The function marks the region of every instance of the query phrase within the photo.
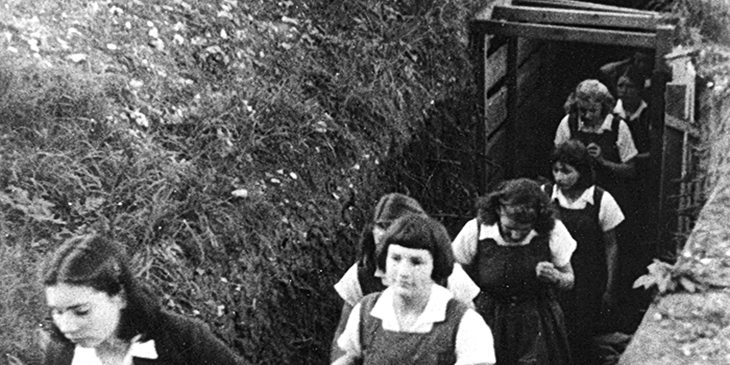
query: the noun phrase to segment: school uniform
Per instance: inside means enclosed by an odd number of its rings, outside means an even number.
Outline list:
[[[395,296],[393,289],[389,289],[366,296],[356,305],[348,319],[347,325],[337,342],[340,348],[347,353],[362,358],[364,365],[376,364],[393,365],[413,364],[426,365],[461,365],[486,363],[495,364],[492,336],[489,328],[478,314],[461,301],[454,299],[451,292],[439,285],[432,284],[427,306],[411,328],[400,328],[393,303]]]
[[[590,341],[598,329],[598,325],[602,319],[600,311],[603,293],[606,289],[608,271],[604,237],[604,232],[615,229],[625,218],[618,205],[609,193],[594,185],[588,188],[574,201],[568,200],[557,185],[547,185],[543,188],[551,197],[551,201],[559,213],[561,220],[577,243],[577,247],[571,259],[575,279],[573,289],[559,294],[559,301],[564,312],[566,320],[566,325],[574,359],[579,364],[585,363],[593,355]]]
[[[164,311],[159,313],[152,333],[135,337],[127,353],[125,360],[125,365],[229,365],[242,364],[239,358],[224,344],[219,340],[215,336],[203,322]],[[45,352],[45,365],[103,365],[94,348],[85,348],[78,346],[64,338],[52,340]]]
[[[548,365],[563,365],[572,364],[563,314],[550,285],[537,279],[536,268],[538,262],[545,261],[561,267],[568,264],[576,244],[562,223],[557,221],[554,229],[548,234],[539,235],[533,230],[520,242],[512,244],[504,241],[496,224],[486,225],[474,219],[466,223],[452,244],[456,260],[469,268],[473,279],[482,290],[476,301],[476,307],[493,332],[497,362],[501,365],[535,364]]]

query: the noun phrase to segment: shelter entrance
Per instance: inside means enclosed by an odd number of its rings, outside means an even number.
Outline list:
[[[683,191],[682,181],[690,179],[692,159],[686,157],[694,148],[689,127],[674,118],[668,126],[665,122],[665,99],[669,97],[685,106],[694,102],[694,79],[672,80],[672,66],[667,62],[675,39],[676,20],[666,19],[660,13],[567,0],[513,0],[491,5],[476,16],[470,29],[475,46],[476,80],[482,93],[483,121],[477,130],[477,145],[480,151],[476,185],[481,195],[502,180],[516,177],[551,178],[549,159],[557,126],[565,114],[563,106],[569,94],[581,80],[603,78],[600,68],[608,63],[631,59],[632,55],[641,54],[647,56],[651,70],[644,98],[648,105],[651,127],[651,148],[647,187],[645,191],[649,194],[645,229],[650,231],[651,240],[642,244],[652,247],[652,255],[666,251],[674,251],[676,235],[692,228],[685,223],[682,227],[677,196]],[[692,119],[691,113],[684,113],[682,118]]]

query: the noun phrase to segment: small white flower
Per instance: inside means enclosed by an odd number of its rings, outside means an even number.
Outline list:
[[[145,128],[149,127],[149,121],[145,115],[137,111],[134,111],[130,113],[130,117],[135,120],[136,123],[140,126]]]
[[[234,197],[245,198],[249,196],[249,193],[247,189],[236,189],[231,193]]]
[[[78,63],[86,60],[87,59],[87,55],[78,53],[76,54],[72,54],[65,57],[73,62]]]

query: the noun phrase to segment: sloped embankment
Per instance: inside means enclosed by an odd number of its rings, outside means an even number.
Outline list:
[[[675,265],[668,268],[663,279],[669,286],[682,291],[661,293],[649,309],[631,343],[621,358],[619,365],[661,365],[730,364],[730,226],[728,222],[730,215],[730,123],[730,104],[727,100],[726,76],[720,75],[715,83],[716,88],[708,90],[702,97],[704,103],[702,123],[705,152],[703,163],[707,178],[707,200],[701,211],[695,226],[684,248]],[[723,51],[724,57],[727,65],[727,51]]]

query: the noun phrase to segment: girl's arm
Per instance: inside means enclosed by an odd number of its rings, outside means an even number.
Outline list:
[[[340,318],[334,337],[332,341],[330,361],[334,363],[335,361],[342,357],[346,353],[338,346],[337,341],[343,332],[346,326],[348,319],[353,308],[353,306],[345,302],[342,309]]]
[[[617,271],[618,245],[617,242],[615,229],[611,229],[603,233],[605,248],[605,252],[607,263],[607,277],[606,290],[603,296],[604,305],[612,305],[614,300],[615,286]]]
[[[332,362],[332,365],[356,365],[359,359],[357,356],[349,354],[345,354],[336,360]]]
[[[635,164],[633,160],[621,163],[617,163],[609,161],[605,159],[601,156],[600,158],[597,158],[598,163],[604,168],[612,171],[616,175],[622,178],[629,179],[635,177],[636,173]]]

